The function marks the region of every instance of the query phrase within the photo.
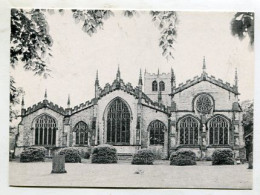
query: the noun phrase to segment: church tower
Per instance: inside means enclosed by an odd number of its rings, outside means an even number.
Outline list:
[[[153,100],[153,101],[158,102],[158,101],[166,106],[170,106],[171,104],[169,93],[170,95],[173,86],[174,87],[175,85],[175,77],[173,80],[173,70],[171,69],[170,73],[160,73],[160,70],[158,69],[157,73],[148,73],[145,69],[144,80],[144,92],[147,96]]]

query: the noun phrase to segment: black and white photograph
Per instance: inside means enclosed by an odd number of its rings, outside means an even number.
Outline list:
[[[137,10],[99,9],[44,9],[35,7],[27,8],[10,8],[10,78],[9,143],[9,186],[41,187],[127,188],[192,189],[224,189],[251,190],[253,186],[254,78],[255,57],[254,46],[255,12],[227,11]]]

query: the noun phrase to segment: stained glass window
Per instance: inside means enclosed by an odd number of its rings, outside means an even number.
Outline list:
[[[111,104],[108,111],[107,120],[107,142],[113,144],[129,144],[130,140],[130,114],[129,110],[127,106],[121,99],[117,98]]]
[[[75,125],[74,130],[76,133],[76,144],[79,145],[87,145],[88,143],[88,127],[86,123],[82,121],[79,122]]]
[[[209,121],[209,140],[211,145],[223,145],[228,144],[228,135],[229,123],[224,117],[218,116],[216,117],[215,117]]]
[[[35,145],[55,145],[56,143],[56,124],[55,119],[47,115],[42,115],[36,119],[35,126]]]
[[[184,118],[179,122],[180,144],[183,145],[197,145],[198,143],[198,136],[199,124],[197,120],[189,116],[188,116]]]
[[[210,97],[208,95],[202,94],[204,95],[200,95],[197,100],[196,103],[196,105],[197,111],[203,113],[201,114],[206,114],[210,112],[212,108],[212,103]]]
[[[160,81],[159,84],[159,90],[161,91],[165,91],[165,83],[162,81]]]
[[[150,145],[163,145],[164,143],[164,133],[166,129],[166,126],[161,121],[157,120],[153,121],[149,124],[148,130],[150,134]]]
[[[152,91],[157,91],[158,90],[157,87],[158,89],[157,82],[157,81],[153,81],[152,84]]]

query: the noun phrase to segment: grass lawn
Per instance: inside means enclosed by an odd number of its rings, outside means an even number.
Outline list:
[[[211,162],[197,162],[197,165],[193,166],[170,166],[168,161],[159,160],[155,161],[154,165],[131,165],[130,161],[121,161],[117,164],[91,164],[89,160],[83,160],[82,163],[65,163],[66,174],[51,174],[52,164],[50,160],[46,162],[24,163],[13,161],[9,163],[9,184],[13,186],[58,186],[81,187],[113,187],[152,188],[211,188],[246,189],[251,189],[252,187],[253,171],[248,169],[247,170],[248,164],[236,165],[211,166]]]

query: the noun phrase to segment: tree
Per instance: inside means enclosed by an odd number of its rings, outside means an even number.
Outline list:
[[[237,12],[231,22],[231,31],[233,36],[238,36],[238,37],[241,41],[247,35],[248,35],[250,39],[250,43],[253,47],[254,41],[254,13],[252,12]]]
[[[161,32],[161,37],[159,40],[159,45],[163,50],[162,55],[166,57],[166,59],[173,58],[173,49],[174,51],[173,43],[175,42],[175,38],[177,34],[176,27],[176,25],[178,21],[176,12],[172,11],[162,11],[164,12],[156,11],[151,11],[150,14],[152,15],[152,19],[158,27]]]
[[[15,82],[12,76],[10,79],[10,102],[9,109],[10,107],[9,117],[9,121],[11,122],[18,117],[18,111],[14,109],[15,106],[20,103],[20,96],[24,94],[24,91],[20,88],[15,87]]]
[[[49,71],[46,61],[46,55],[51,57],[51,48],[53,41],[49,33],[49,29],[48,24],[45,18],[44,11],[39,9],[34,9],[27,11],[20,9],[11,9],[11,38],[10,59],[10,63],[13,68],[20,62],[23,64],[25,70],[30,70],[34,72],[39,75],[43,75],[44,77],[48,77]]]
[[[254,115],[254,102],[249,100],[243,101],[241,105],[243,110],[243,115],[242,124],[244,128],[245,144],[246,151],[246,155],[247,159],[249,158],[249,154],[253,151],[253,133]]]
[[[53,43],[52,37],[49,33],[49,28],[48,23],[45,17],[45,13],[54,14],[55,10],[37,9],[26,10],[20,9],[11,9],[11,33],[10,64],[12,68],[16,68],[17,64],[22,64],[25,70],[33,71],[37,75],[47,78],[50,74],[50,70],[47,64],[48,58],[52,57],[51,50]],[[161,36],[159,40],[159,46],[163,49],[162,55],[168,59],[173,57],[173,44],[175,40],[176,32],[177,14],[173,11],[166,11],[162,12],[156,11],[151,11],[152,20],[158,27],[161,33]],[[114,15],[112,11],[108,10],[86,10],[72,9],[72,16],[76,23],[82,23],[82,30],[91,36],[103,27],[104,21]],[[11,78],[10,89],[10,120],[17,117],[17,112],[13,108],[18,102],[22,89],[16,87],[14,78]],[[124,16],[131,18],[137,14],[137,11],[131,10],[126,10],[122,12]],[[65,13],[62,8],[57,11],[61,14]]]

